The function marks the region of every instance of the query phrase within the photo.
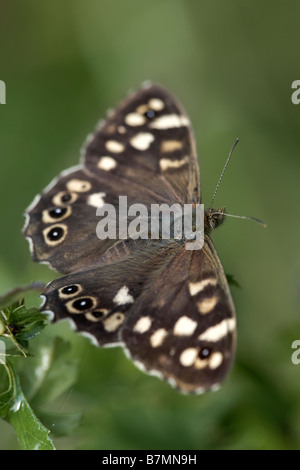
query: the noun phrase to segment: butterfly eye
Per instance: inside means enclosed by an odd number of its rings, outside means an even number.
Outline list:
[[[198,355],[201,360],[209,358],[212,352],[211,348],[205,347],[201,349]]]
[[[58,224],[60,225],[56,225],[49,227],[43,231],[44,238],[47,245],[54,246],[62,242],[65,238],[67,234],[67,226],[62,224]]]
[[[66,185],[67,189],[71,192],[76,192],[74,193],[81,192],[86,192],[90,190],[92,185],[91,184],[89,181],[76,179],[72,179],[66,183]]]
[[[97,303],[95,298],[91,297],[82,297],[68,302],[67,301],[66,306],[67,310],[71,313],[83,313],[92,309],[95,308]]]
[[[117,330],[124,321],[125,320],[125,316],[124,313],[120,312],[116,312],[111,316],[105,319],[103,323],[104,325],[104,329],[108,332],[113,332]]]

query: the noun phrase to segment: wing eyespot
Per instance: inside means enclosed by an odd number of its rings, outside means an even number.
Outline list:
[[[66,309],[71,313],[77,314],[86,313],[95,308],[97,304],[97,300],[93,297],[87,296],[85,297],[81,297],[70,301],[65,304]]]
[[[78,196],[78,194],[74,192],[65,191],[61,191],[54,196],[52,200],[53,204],[57,206],[62,206],[72,204],[77,200]]]
[[[147,110],[144,114],[144,116],[150,120],[155,118],[157,114],[156,113],[153,109],[151,109]]]
[[[81,288],[80,284],[71,284],[73,285],[65,286],[63,287],[58,290],[58,294],[60,298],[68,298],[72,297],[76,295],[82,291],[82,286]]]
[[[101,321],[108,315],[109,311],[108,309],[103,308],[96,311],[86,313],[85,315],[86,319],[92,322],[97,322]]]
[[[68,227],[64,224],[55,224],[43,230],[43,234],[45,242],[48,246],[55,246],[63,242],[66,237],[68,232]]]
[[[211,356],[212,352],[212,349],[208,347],[204,347],[199,351],[198,356],[199,358],[203,360],[203,359],[207,359]]]
[[[48,223],[58,222],[63,220],[68,217],[71,213],[71,207],[59,207],[59,206],[49,210],[44,210],[42,214],[42,221],[47,224]]]

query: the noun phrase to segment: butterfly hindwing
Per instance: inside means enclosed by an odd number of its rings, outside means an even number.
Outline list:
[[[116,245],[110,249],[110,263],[107,263],[107,253],[102,259],[102,265],[96,268],[69,275],[51,282],[46,288],[44,293],[46,300],[43,309],[54,313],[55,320],[70,318],[78,330],[92,336],[100,346],[123,345],[127,353],[137,365],[169,382],[181,391],[199,393],[215,388],[221,383],[231,366],[235,348],[235,311],[224,273],[211,240],[207,236],[202,250],[188,251],[177,242],[148,242],[127,240]]]
[[[51,282],[47,285],[43,293],[45,300],[42,310],[52,314],[54,321],[70,318],[78,331],[87,333],[92,336],[97,344],[109,346],[122,343],[120,330],[131,314],[131,308],[141,295],[155,270],[157,275],[167,259],[172,259],[178,244],[167,241],[137,240],[128,239],[117,243],[106,251],[104,255],[97,260],[98,264],[96,268],[86,268],[85,270],[62,277]]]
[[[199,393],[218,387],[226,375],[232,363],[235,349],[235,310],[223,269],[211,240],[207,236],[203,249],[187,252],[184,247],[179,249],[173,257],[167,261],[159,276],[152,278],[135,303],[120,333],[128,354],[141,368],[166,380],[183,392]],[[210,262],[213,256],[214,262]]]

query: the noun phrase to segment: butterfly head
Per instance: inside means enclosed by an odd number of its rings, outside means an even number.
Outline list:
[[[218,210],[210,209],[206,211],[205,212],[204,222],[205,224],[205,233],[209,233],[212,229],[216,228],[222,224],[224,219],[225,209],[225,207],[222,207]]]

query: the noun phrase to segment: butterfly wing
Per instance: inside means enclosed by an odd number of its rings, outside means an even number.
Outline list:
[[[148,204],[158,202],[157,195],[166,201],[184,203],[192,202],[194,197],[199,198],[199,173],[193,135],[190,123],[186,114],[171,94],[158,85],[146,85],[123,101],[115,110],[111,111],[106,119],[89,139],[84,154],[84,165],[102,178],[112,178],[117,182],[125,179],[129,185],[139,183],[142,187],[154,193],[154,197],[148,200]]]
[[[64,276],[49,283],[43,293],[45,300],[42,310],[51,314],[55,321],[67,318],[71,320],[75,327],[79,331],[93,336],[96,343],[102,346],[108,346],[122,343],[120,332],[124,323],[130,315],[131,308],[140,296],[154,269],[159,275],[160,266],[173,258],[177,250],[177,243],[160,240],[134,240],[128,239],[119,242],[106,251],[104,255],[98,259],[96,269],[88,266],[85,270]]]
[[[212,241],[206,235],[204,247],[200,250],[190,251],[180,248],[175,256],[167,261],[159,276],[154,272],[152,278],[132,307],[130,313],[120,333],[127,352],[134,362],[143,369],[166,380],[183,392],[200,393],[217,387],[223,380],[231,366],[235,351],[236,333],[235,309],[225,275]]]
[[[222,382],[232,362],[235,348],[235,311],[225,276],[216,251],[210,239],[206,237],[203,250],[188,251],[178,242],[127,240],[109,249],[110,264],[106,254],[102,260],[102,266],[66,276],[50,283],[45,290],[46,301],[43,309],[54,312],[55,319],[71,318],[77,329],[92,336],[99,345],[123,345],[128,354],[139,367],[161,377],[183,392],[192,393],[200,393],[215,387]]]
[[[149,208],[151,204],[190,202],[199,198],[198,175],[198,167],[191,127],[185,113],[168,92],[155,84],[141,89],[124,100],[116,110],[110,112],[107,118],[90,138],[84,152],[83,164],[65,171],[48,186],[26,211],[27,220],[23,232],[24,236],[29,240],[32,256],[35,261],[49,264],[53,268],[63,273],[72,273],[86,266],[92,267],[106,250],[116,242],[110,239],[100,240],[96,234],[96,228],[100,218],[96,216],[96,208],[106,204],[112,204],[118,214],[119,196],[126,196],[128,206],[137,202]]]
[[[210,238],[206,235],[203,249],[194,251],[185,250],[184,240],[124,240],[98,239],[96,233],[97,222],[96,209],[110,203],[117,210],[120,196],[127,196],[129,205],[139,202],[148,208],[155,203],[179,204],[200,202],[199,172],[191,127],[185,113],[169,93],[155,84],[144,87],[124,100],[116,110],[112,111],[89,139],[84,151],[82,164],[63,173],[49,185],[27,210],[27,221],[23,232],[30,242],[32,254],[36,261],[49,263],[52,267],[67,275],[50,283],[44,291],[45,299],[44,309],[52,312],[55,320],[70,317],[79,330],[93,336],[99,345],[122,344],[135,363],[167,380],[184,392],[200,392],[211,389],[222,381],[231,364],[235,346],[235,316],[233,303],[222,267]]]

